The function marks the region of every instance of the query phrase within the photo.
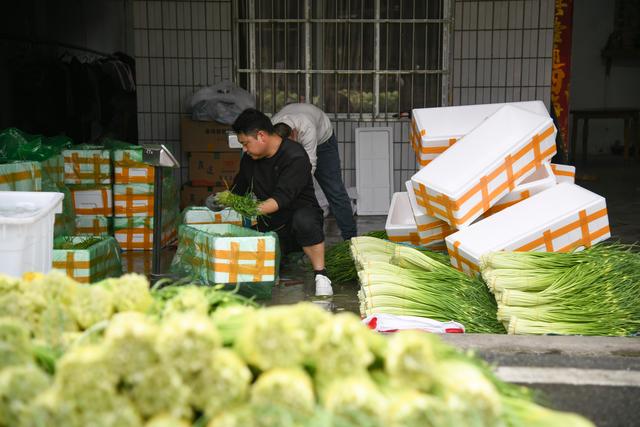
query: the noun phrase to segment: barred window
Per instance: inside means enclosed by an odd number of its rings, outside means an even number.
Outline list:
[[[257,96],[258,109],[271,114],[290,102],[311,102],[336,118],[364,118],[385,120],[412,109],[448,104],[449,64],[449,42],[451,27],[451,0],[242,0],[234,2],[235,26],[234,40],[236,76],[239,83]]]

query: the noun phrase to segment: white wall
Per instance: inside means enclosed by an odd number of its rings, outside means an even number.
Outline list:
[[[573,31],[570,97],[570,109],[612,108],[631,107],[640,108],[640,61],[630,62],[613,62],[610,73],[606,75],[605,63],[600,54],[606,43],[608,37],[613,30],[614,18],[614,1],[580,0],[574,2]],[[623,120],[592,120],[589,124],[589,135],[588,148],[590,153],[608,152],[611,145],[616,141],[623,143]],[[577,151],[581,153],[582,124],[579,125]]]

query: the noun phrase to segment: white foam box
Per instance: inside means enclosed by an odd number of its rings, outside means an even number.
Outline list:
[[[182,214],[182,224],[231,224],[241,226],[243,225],[243,221],[242,216],[235,211],[229,208],[224,209],[220,211],[212,211],[205,207],[187,207]]]
[[[427,247],[436,250],[447,250],[444,242],[444,238],[455,231],[449,224],[435,217],[428,216],[420,210],[416,200],[415,195],[411,181],[405,181],[405,185],[409,199],[412,213],[416,224],[419,241],[419,245]]]
[[[113,217],[113,207],[112,192],[109,186],[94,188],[85,188],[81,187],[77,188],[71,188],[71,194],[76,214],[79,215],[101,215],[109,217]]]
[[[556,177],[553,173],[551,166],[547,161],[541,167],[536,169],[534,173],[530,175],[526,178],[510,192],[502,198],[485,213],[484,218],[492,215],[506,208],[522,201],[540,192],[556,185]]]
[[[556,178],[557,183],[566,182],[571,183],[575,183],[575,176],[576,170],[575,166],[558,164],[553,164],[552,162],[551,167],[553,172]]]
[[[449,236],[445,239],[452,265],[460,270],[470,273],[479,272],[481,257],[485,254],[496,251],[533,251],[564,252],[587,247],[610,237],[610,232],[605,198],[574,184],[561,183],[497,213]]]
[[[410,140],[418,162],[421,166],[425,166],[465,135],[471,131],[499,109],[506,105],[514,106],[542,116],[550,117],[546,107],[542,101],[527,101],[523,102],[486,104],[416,109],[412,109],[412,124],[410,132]]]
[[[455,228],[466,227],[512,190],[546,161],[550,160],[556,152],[555,140],[556,130],[551,118],[529,112],[519,108],[507,105],[499,110],[428,165],[413,175],[411,179],[419,208],[429,216],[435,216],[445,221]]]
[[[393,194],[390,207],[385,226],[385,230],[390,241],[398,242],[406,242],[415,245],[419,245],[419,240],[416,223],[413,216],[408,195],[406,192],[397,192]]]

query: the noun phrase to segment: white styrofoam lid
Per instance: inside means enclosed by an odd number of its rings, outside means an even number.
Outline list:
[[[604,201],[603,197],[583,188],[571,183],[561,183],[554,186],[471,225],[447,237],[449,242],[461,241],[464,245],[464,249],[476,258],[489,251],[502,249],[509,244],[562,219],[600,201]]]
[[[494,164],[504,158],[517,147],[523,146],[523,140],[532,136],[546,125],[551,123],[551,118],[528,112],[512,106],[507,105],[502,107],[494,114],[414,175],[421,182],[439,192],[454,197],[459,197],[463,191],[477,183],[480,177],[490,172]]]
[[[412,113],[420,125],[425,127],[426,134],[424,138],[429,139],[456,137],[465,135],[471,131],[483,121],[505,105],[511,105],[529,111],[529,112],[549,117],[549,114],[543,102],[538,100],[521,102],[484,104],[444,107],[413,109]]]

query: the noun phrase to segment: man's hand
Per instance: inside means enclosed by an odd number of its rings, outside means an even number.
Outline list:
[[[220,211],[224,209],[225,207],[219,204],[216,199],[216,195],[214,194],[210,194],[205,201],[205,206],[212,211]]]

